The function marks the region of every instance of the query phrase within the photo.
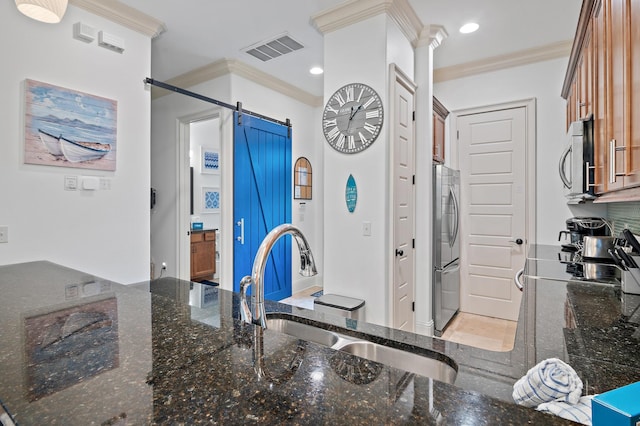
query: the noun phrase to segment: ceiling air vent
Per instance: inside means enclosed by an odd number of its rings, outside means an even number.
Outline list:
[[[289,36],[289,35],[284,34],[268,40],[260,42],[244,49],[245,52],[263,61],[267,61],[303,48],[303,45]]]

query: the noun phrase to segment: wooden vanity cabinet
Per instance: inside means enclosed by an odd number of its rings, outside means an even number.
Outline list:
[[[445,125],[446,119],[449,114],[449,112],[437,98],[433,97],[433,161],[439,163],[444,163],[445,159]]]
[[[584,0],[562,93],[567,102],[567,123],[594,114],[594,160],[596,192],[603,196],[619,190],[640,186],[640,123],[640,82],[640,0]]]
[[[204,231],[192,231],[191,236],[191,281],[211,280],[215,271],[216,261],[215,238],[215,230],[206,230]]]

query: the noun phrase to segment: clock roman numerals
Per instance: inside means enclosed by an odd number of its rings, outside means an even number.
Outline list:
[[[340,130],[337,128],[339,127],[335,127],[329,131],[326,135],[331,141],[335,140],[338,135],[340,135]]]
[[[375,109],[375,110],[366,111],[365,114],[365,118],[367,119],[376,118],[380,116],[380,111],[379,109]]]
[[[362,132],[358,132],[359,137],[362,144],[365,145],[369,142],[368,141],[364,135],[363,136]]]
[[[337,92],[333,97],[338,103],[340,107],[344,106],[346,102],[341,93]]]
[[[346,102],[353,102],[354,100],[354,87],[348,87],[345,89],[346,97]]]
[[[333,119],[325,119],[323,123],[323,125],[325,129],[332,126],[337,126],[337,119],[335,118]]]
[[[364,130],[368,131],[370,134],[375,135],[378,128],[374,125],[366,122],[365,123],[363,126]]]

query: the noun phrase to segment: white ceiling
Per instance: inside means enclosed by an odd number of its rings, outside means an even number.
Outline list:
[[[165,23],[167,30],[152,41],[152,78],[163,81],[224,58],[237,59],[316,95],[323,95],[323,76],[311,76],[308,71],[313,65],[322,65],[323,59],[322,35],[313,27],[310,17],[318,12],[331,8],[344,0],[143,0],[120,0],[125,3]],[[436,24],[444,26],[449,36],[434,53],[434,68],[454,65],[570,39],[574,37],[582,0],[408,0],[424,24]],[[263,62],[243,52],[243,48],[284,33],[304,44],[305,48],[267,62]],[[481,27],[476,33],[465,35],[458,33],[458,28],[467,21],[477,21]]]

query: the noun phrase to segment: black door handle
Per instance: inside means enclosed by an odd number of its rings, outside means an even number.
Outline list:
[[[402,251],[404,250],[398,249],[397,248],[395,252],[396,256],[403,256],[404,252]]]
[[[510,240],[510,242],[514,242],[518,245],[522,245],[523,244],[523,240],[520,238],[518,238],[514,240]]]

